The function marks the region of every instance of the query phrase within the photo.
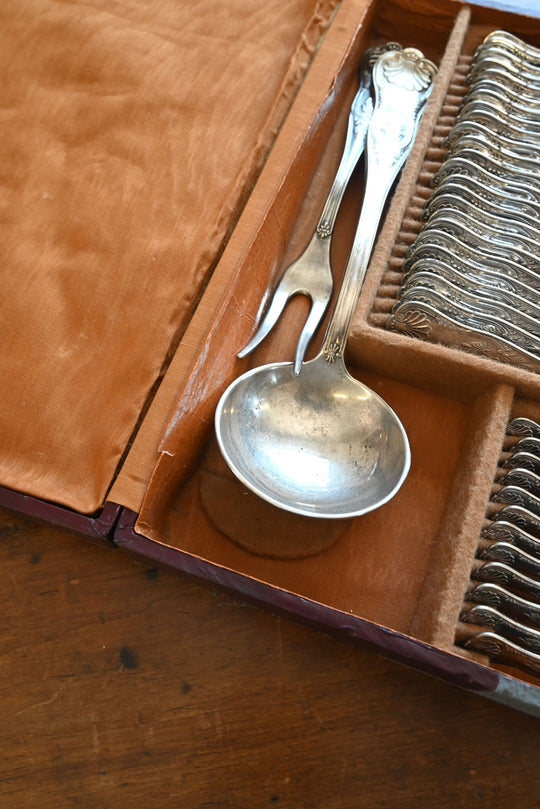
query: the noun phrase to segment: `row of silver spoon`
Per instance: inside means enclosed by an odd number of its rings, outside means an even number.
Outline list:
[[[491,498],[487,524],[483,530],[471,576],[472,584],[465,596],[466,604],[460,615],[461,622],[481,629],[468,636],[461,642],[467,649],[487,655],[491,660],[540,676],[540,424],[528,418],[518,417],[509,422],[500,463],[501,473]]]
[[[435,189],[425,206],[423,227],[407,255],[404,276],[388,326],[419,336],[451,343],[537,372],[540,368],[540,241],[538,234],[540,205],[540,51],[501,31],[490,34],[475,53],[467,79],[469,88],[447,141],[448,153],[433,182]]]

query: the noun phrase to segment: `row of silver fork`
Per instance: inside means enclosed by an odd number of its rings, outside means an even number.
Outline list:
[[[540,423],[523,416],[508,422],[500,463],[500,472],[494,488],[471,575],[472,583],[465,596],[466,603],[459,619],[471,629],[462,643],[466,648],[488,656],[491,660],[524,670],[535,675],[540,676]]]

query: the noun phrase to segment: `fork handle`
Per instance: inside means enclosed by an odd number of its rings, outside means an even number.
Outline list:
[[[316,228],[316,234],[319,239],[327,239],[333,232],[339,208],[352,173],[364,149],[366,136],[373,109],[373,101],[371,95],[370,81],[368,77],[368,82],[362,83],[353,101],[349,115],[345,144],[341,160]]]
[[[391,51],[403,51],[402,45],[395,42],[389,42],[385,44],[373,46],[365,52],[360,66],[359,77],[359,86],[351,105],[343,154],[315,231],[315,238],[325,239],[332,235],[340,205],[350,178],[365,148],[367,134],[374,106],[373,93],[372,70],[378,58],[384,53]]]

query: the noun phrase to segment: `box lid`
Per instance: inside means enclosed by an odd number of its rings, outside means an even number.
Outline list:
[[[4,10],[1,33],[3,66],[2,99],[2,329],[3,383],[0,390],[0,485],[90,514],[101,506],[212,271],[332,15],[337,0],[283,0],[196,3],[162,0],[156,5],[137,2],[113,9],[106,1],[87,5],[21,2]]]

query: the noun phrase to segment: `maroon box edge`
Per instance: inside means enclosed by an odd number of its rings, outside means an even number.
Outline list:
[[[486,693],[494,693],[498,688],[501,674],[476,663],[365,619],[340,611],[211,562],[181,550],[154,541],[134,531],[137,515],[128,509],[123,509],[115,528],[113,540],[116,546],[136,555],[156,562],[170,569],[176,570],[241,596],[258,605],[311,626],[323,632],[357,642],[386,657],[470,691]]]
[[[45,522],[55,527],[69,531],[97,543],[114,547],[112,540],[114,529],[123,508],[115,503],[106,502],[100,511],[91,515],[84,515],[62,506],[42,500],[38,498],[20,493],[4,487],[0,487],[0,506],[23,515]]]

